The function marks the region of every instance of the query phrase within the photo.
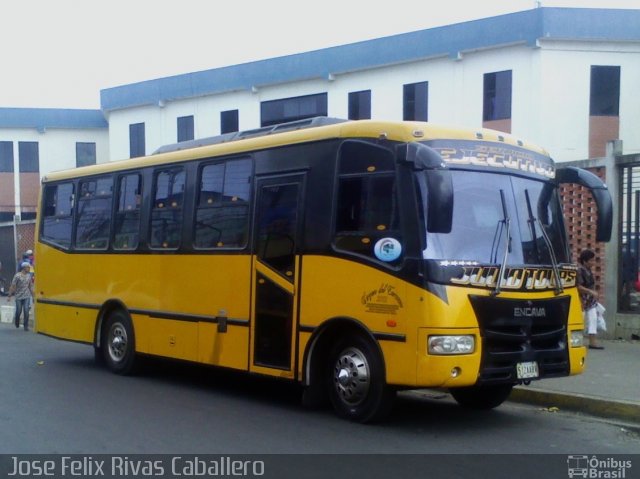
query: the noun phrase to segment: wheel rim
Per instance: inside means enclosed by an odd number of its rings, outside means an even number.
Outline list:
[[[126,329],[122,323],[116,322],[110,327],[108,338],[108,351],[110,359],[114,362],[120,362],[125,358],[127,350],[128,340]]]
[[[333,376],[333,380],[335,389],[342,401],[347,404],[352,406],[360,403],[366,399],[370,384],[370,369],[365,355],[358,349],[351,347],[346,349],[339,355],[334,367]]]

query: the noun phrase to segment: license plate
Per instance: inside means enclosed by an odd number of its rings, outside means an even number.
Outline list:
[[[517,375],[518,379],[522,379],[537,378],[539,375],[538,365],[535,361],[533,362],[527,362],[517,363],[516,367],[517,371]]]

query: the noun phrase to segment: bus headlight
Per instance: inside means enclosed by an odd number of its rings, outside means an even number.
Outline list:
[[[584,346],[584,334],[582,330],[572,330],[570,333],[570,341],[571,347],[580,347]]]
[[[428,354],[437,355],[470,354],[475,351],[475,337],[472,335],[439,335],[437,336],[429,336],[427,347]]]

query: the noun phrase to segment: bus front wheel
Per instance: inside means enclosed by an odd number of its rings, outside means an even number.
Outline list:
[[[135,362],[135,341],[132,323],[128,315],[120,309],[111,313],[104,324],[102,338],[101,348],[104,360],[108,368],[115,373],[125,375],[133,373]]]
[[[501,384],[497,385],[489,385],[454,388],[450,389],[449,392],[460,406],[471,409],[482,410],[487,410],[492,409],[502,404],[509,396],[513,387],[511,384]]]
[[[333,406],[339,416],[362,423],[378,421],[384,418],[391,410],[395,393],[386,383],[385,378],[383,361],[379,353],[371,342],[360,336],[353,336],[338,343],[332,350],[329,360],[329,374],[328,374],[330,398]]]

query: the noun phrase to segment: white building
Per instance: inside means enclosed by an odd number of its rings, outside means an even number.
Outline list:
[[[51,171],[108,161],[108,124],[99,110],[43,109],[31,108],[0,108],[0,221],[12,221],[15,215],[23,219],[31,219],[35,217],[36,200],[41,176]]]
[[[10,279],[16,260],[20,253],[33,248],[33,230],[40,179],[50,171],[109,161],[108,125],[101,111],[95,110],[22,108],[0,108],[0,264],[4,265],[4,270],[0,274],[5,280]]]
[[[101,107],[108,121],[111,160],[151,153],[162,145],[185,139],[200,138],[318,115],[346,118],[412,119],[477,128],[484,126],[506,131],[547,148],[557,161],[571,161],[604,156],[607,140],[622,139],[625,153],[640,152],[640,97],[635,90],[640,81],[640,10],[541,8],[533,10],[403,34],[299,54],[109,88],[101,92]]]

